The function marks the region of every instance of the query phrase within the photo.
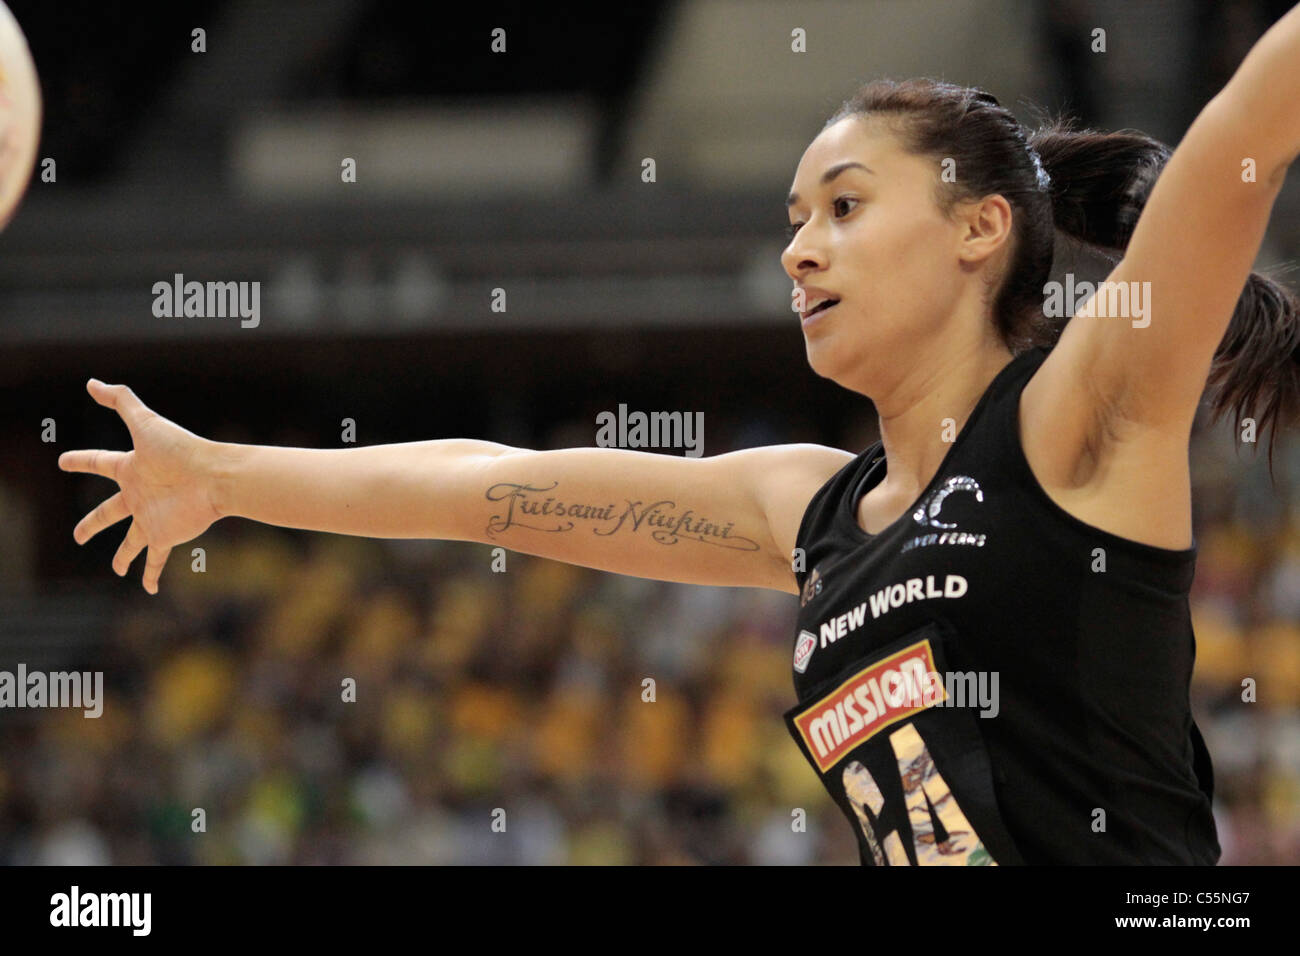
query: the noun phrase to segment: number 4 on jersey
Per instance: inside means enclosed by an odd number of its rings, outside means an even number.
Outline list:
[[[946,782],[936,768],[927,747],[916,728],[910,722],[893,732],[889,739],[897,761],[907,807],[916,858],[919,865],[996,865],[966,817]],[[877,839],[871,818],[878,819],[885,799],[868,769],[857,760],[847,765],[843,773],[843,784],[859,820],[876,865],[911,865],[897,831],[891,831],[881,840]],[[936,815],[949,836],[937,842],[934,824]]]

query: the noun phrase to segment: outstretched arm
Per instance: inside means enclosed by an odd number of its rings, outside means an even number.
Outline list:
[[[73,535],[80,544],[126,516],[133,521],[112,565],[120,576],[147,546],[144,588],[154,594],[170,548],[196,537],[220,517],[237,516],[285,527],[379,538],[426,538],[480,542],[602,570],[662,580],[709,585],[762,587],[796,593],[790,555],[805,506],[819,487],[853,457],[850,453],[811,444],[764,446],[705,458],[685,458],[614,448],[580,448],[534,451],[479,440],[458,438],[341,449],[316,449],[217,443],[199,437],[149,410],[128,387],[91,382],[92,397],[121,414],[133,438],[133,451],[79,450],[60,455],[60,468],[110,477],[121,488],[79,522]]]

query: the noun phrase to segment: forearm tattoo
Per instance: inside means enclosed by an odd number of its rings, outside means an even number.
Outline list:
[[[596,535],[611,536],[617,533],[634,534],[646,530],[654,541],[670,546],[681,540],[692,540],[734,550],[757,551],[760,546],[754,540],[733,533],[734,524],[696,515],[692,508],[683,510],[670,498],[648,503],[626,499],[624,504],[603,505],[567,502],[544,494],[555,488],[558,482],[542,487],[519,483],[499,482],[489,487],[484,495],[488,500],[504,502],[504,514],[493,514],[488,523],[486,532],[489,538],[511,527],[521,527],[544,532],[557,533],[589,528]]]

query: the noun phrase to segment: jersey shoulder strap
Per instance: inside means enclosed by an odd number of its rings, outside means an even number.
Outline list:
[[[872,468],[883,456],[883,443],[878,439],[838,471],[813,495],[804,511],[795,541],[796,548],[802,549],[804,560],[796,563],[795,577],[802,591],[811,570],[834,554],[851,549],[858,543],[848,533],[838,512],[852,492],[862,486]],[[856,495],[849,499],[856,500]]]

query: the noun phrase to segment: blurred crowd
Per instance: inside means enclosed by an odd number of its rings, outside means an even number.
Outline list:
[[[772,591],[668,585],[507,552],[505,572],[494,572],[491,547],[461,542],[386,541],[292,532],[227,519],[200,538],[207,570],[192,572],[186,547],[174,551],[157,599],[139,596],[138,580],[94,666],[106,672],[103,717],[57,710],[0,718],[0,862],[138,864],[492,864],[856,864],[853,834],[788,736],[780,715],[793,704],[790,664],[797,601]],[[1198,431],[1193,450],[1199,560],[1192,600],[1198,647],[1192,706],[1213,755],[1222,863],[1300,863],[1300,528],[1291,520],[1286,490],[1300,464],[1293,453],[1278,459],[1278,489],[1222,429]]]

